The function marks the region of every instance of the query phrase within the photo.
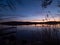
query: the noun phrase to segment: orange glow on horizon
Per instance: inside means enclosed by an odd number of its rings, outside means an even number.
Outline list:
[[[54,19],[51,18],[50,20],[43,20],[45,21],[41,20],[37,20],[39,19],[33,20],[18,20],[16,21],[25,22],[42,22],[53,21],[60,21],[58,18]]]
[[[26,22],[42,22],[53,21],[60,21],[60,18],[58,17],[54,17],[56,18],[48,18],[47,20],[44,18],[40,19],[36,19],[26,20],[28,19],[24,20],[19,20],[19,19],[15,21]]]

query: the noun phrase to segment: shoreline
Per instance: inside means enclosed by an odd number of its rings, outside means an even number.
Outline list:
[[[0,23],[0,25],[29,25],[36,24],[34,25],[39,24],[50,24],[48,25],[55,24],[60,24],[60,22],[53,21],[43,22],[22,22],[13,21],[9,22],[4,22]]]

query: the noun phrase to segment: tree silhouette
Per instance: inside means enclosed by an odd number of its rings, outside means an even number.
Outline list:
[[[42,5],[42,7],[46,8],[47,6],[51,4],[53,0],[43,0]]]

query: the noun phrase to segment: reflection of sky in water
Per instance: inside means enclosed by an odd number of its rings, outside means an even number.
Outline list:
[[[26,39],[28,38],[29,39],[33,37],[34,35],[35,39],[37,37],[38,39],[40,35],[41,36],[43,32],[43,35],[45,31],[48,35],[50,33],[51,36],[55,38],[56,38],[55,35],[56,37],[56,32],[58,37],[60,40],[60,24],[52,25],[42,24],[44,25],[40,24],[42,25],[38,24],[36,25],[21,25],[17,26],[17,36],[18,38],[22,38]],[[26,38],[24,38],[24,37],[25,37]]]
[[[56,24],[56,26],[54,23],[54,25],[42,24],[38,24],[34,25],[35,24],[31,25],[18,25],[17,28],[18,30],[22,29],[20,30],[36,30],[40,29],[40,31],[43,27],[43,29],[46,28],[53,28],[51,29],[56,28],[60,28],[60,24]]]
[[[54,25],[48,25],[48,24],[36,24],[36,25],[17,25],[17,26],[14,26],[14,27],[17,27],[18,28],[8,29],[8,31],[6,30],[5,32],[10,32],[10,31],[13,31],[16,30],[16,33],[15,36],[16,36],[17,41],[19,43],[23,41],[26,41],[31,43],[31,41],[35,43],[35,42],[39,42],[39,41],[41,42],[45,40],[49,40],[50,38],[51,40],[53,39],[55,41],[58,39],[60,41],[60,24],[57,24],[56,25],[54,24]],[[13,26],[6,26],[6,25],[5,26],[2,26],[3,28],[6,28],[6,27],[13,27]],[[6,26],[6,27],[5,26]]]

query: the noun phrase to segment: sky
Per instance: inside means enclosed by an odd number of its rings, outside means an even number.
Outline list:
[[[59,2],[60,4],[60,1],[58,0],[52,0],[51,4],[48,5],[48,3],[46,7],[42,7],[42,5],[45,0],[0,0],[0,20],[3,21],[13,21],[11,20],[18,21],[35,21],[39,22],[46,18],[48,13],[48,20],[52,20],[56,19],[54,20],[59,21],[60,19],[60,6],[57,6],[60,5]],[[10,4],[12,6],[7,5]],[[1,4],[2,4],[2,5],[1,6]]]

